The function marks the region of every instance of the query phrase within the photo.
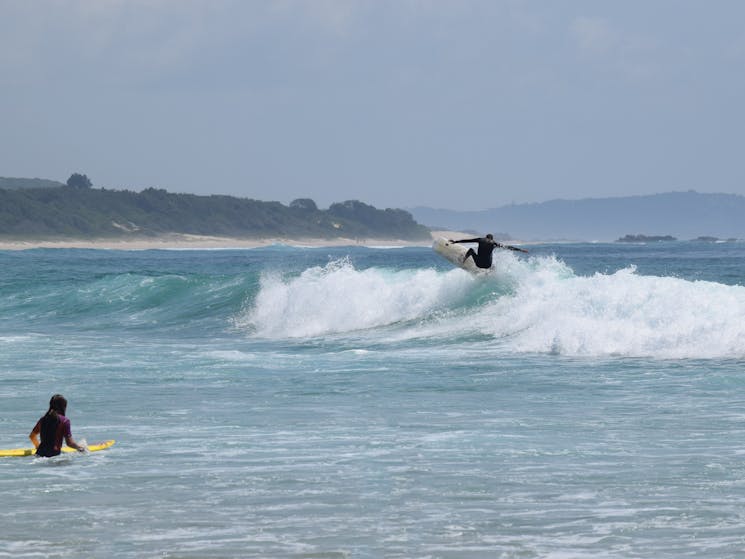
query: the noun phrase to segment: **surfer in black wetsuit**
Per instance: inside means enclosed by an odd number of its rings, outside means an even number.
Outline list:
[[[493,240],[493,234],[488,234],[484,237],[458,240],[456,241],[451,239],[449,243],[478,243],[478,248],[475,252],[473,248],[469,248],[463,260],[464,263],[470,256],[478,268],[489,269],[492,265],[492,254],[495,248],[505,248],[522,252],[528,252],[517,247],[503,245]]]

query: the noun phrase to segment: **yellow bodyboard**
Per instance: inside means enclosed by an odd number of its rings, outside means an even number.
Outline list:
[[[17,449],[0,449],[0,457],[15,457],[35,455],[36,449],[34,448],[19,448]],[[94,452],[106,449],[112,446],[115,442],[115,440],[109,440],[101,443],[90,445],[87,448],[89,452]],[[62,452],[67,453],[78,452],[78,451],[65,445],[61,450]]]

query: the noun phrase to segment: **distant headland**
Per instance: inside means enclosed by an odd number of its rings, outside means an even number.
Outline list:
[[[173,193],[158,188],[147,188],[140,192],[95,188],[85,174],[73,173],[66,184],[40,179],[0,178],[0,239],[7,241],[37,239],[55,240],[76,239],[144,240],[160,237],[231,239],[316,239],[333,241],[339,239],[368,239],[416,241],[428,242],[431,238],[429,228],[417,223],[409,212],[399,209],[379,209],[357,200],[349,200],[333,204],[327,209],[320,209],[311,198],[297,199],[288,204],[220,195],[205,196]]]
[[[634,235],[628,234],[618,239],[617,242],[636,243],[664,242],[675,241],[678,239],[670,235],[648,235],[638,234]]]
[[[677,241],[678,239],[670,235],[658,235],[628,234],[620,238],[615,242],[638,243],[666,242]],[[711,243],[735,242],[739,239],[733,238],[721,239],[717,237],[709,236],[700,236],[690,240],[694,242]]]
[[[185,243],[189,246],[221,246],[227,239],[233,244],[254,246],[289,240],[311,244],[366,244],[371,245],[428,244],[437,230],[464,232],[471,237],[490,232],[502,240],[519,239],[523,242],[599,241],[637,243],[663,242],[686,239],[703,242],[721,242],[745,239],[745,197],[732,194],[701,194],[694,191],[603,199],[557,200],[535,204],[512,205],[477,211],[436,210],[429,208],[379,209],[358,200],[346,200],[322,209],[310,198],[298,198],[289,204],[223,195],[199,195],[169,192],[158,188],[146,188],[140,192],[126,189],[95,188],[86,175],[74,172],[66,183],[40,178],[0,178],[0,243],[64,243],[73,239],[77,246],[95,241],[118,245],[124,241],[144,246],[162,243]],[[666,231],[665,235],[626,234],[630,231]]]
[[[458,230],[507,231],[516,238],[531,241],[614,241],[630,232],[661,232],[679,239],[697,239],[701,237],[711,237],[723,239],[745,239],[745,197],[737,194],[709,193],[686,191],[637,196],[606,198],[589,198],[577,200],[554,200],[538,203],[504,205],[496,208],[465,211],[421,207],[407,208],[418,222],[428,226]]]

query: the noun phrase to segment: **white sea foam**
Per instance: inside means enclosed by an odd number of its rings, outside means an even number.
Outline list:
[[[264,275],[261,279],[261,286],[255,302],[242,322],[252,326],[260,337],[308,337],[368,329],[422,317],[459,297],[464,285],[474,281],[466,274],[456,270],[450,274],[442,274],[430,269],[410,271],[392,271],[376,268],[357,271],[347,259],[331,262],[326,267],[313,267],[303,272],[299,277],[284,279],[276,275]]]
[[[493,301],[480,312],[481,326],[497,337],[510,336],[510,346],[519,351],[556,353],[566,355],[605,355],[648,356],[664,358],[736,358],[745,356],[745,330],[742,320],[745,310],[745,287],[700,281],[693,282],[676,278],[638,275],[633,267],[610,274],[596,274],[590,277],[566,276],[557,273],[552,264],[544,265],[539,262],[535,272],[522,274],[514,295]]]
[[[309,269],[291,280],[267,275],[262,278],[260,291],[245,319],[258,335],[268,337],[309,337],[371,329],[406,321],[416,321],[397,331],[384,334],[390,339],[484,336],[509,340],[508,351],[583,356],[619,356],[673,358],[740,358],[745,356],[745,287],[675,278],[639,275],[633,267],[612,273],[578,277],[566,264],[552,257],[520,259],[506,253],[497,260],[496,271],[485,279],[474,279],[460,269],[442,273],[431,269],[398,272],[375,268],[357,271],[347,260]]]

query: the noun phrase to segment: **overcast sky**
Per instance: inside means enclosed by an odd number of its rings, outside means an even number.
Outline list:
[[[64,182],[73,171],[87,174],[96,187],[141,189],[152,186],[175,192],[227,194],[286,203],[307,196],[323,206],[354,198],[381,207],[429,207],[472,209],[562,198],[610,197],[684,190],[745,194],[745,1],[667,1],[367,0],[0,0],[0,176],[49,178]]]

